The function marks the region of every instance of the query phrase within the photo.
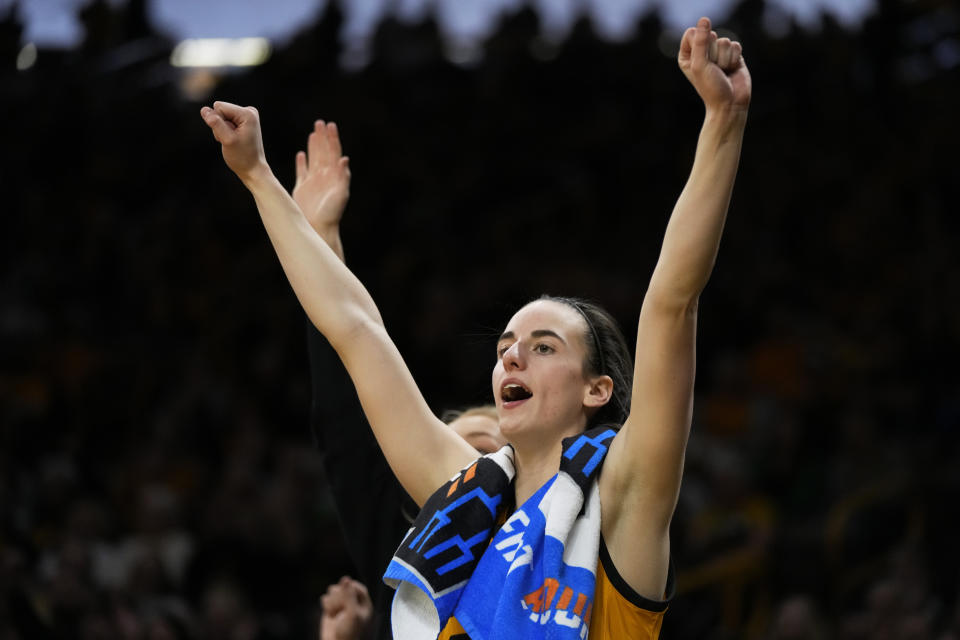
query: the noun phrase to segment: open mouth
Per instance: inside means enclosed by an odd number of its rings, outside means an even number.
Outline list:
[[[501,398],[506,403],[516,402],[528,399],[533,395],[528,389],[521,385],[516,383],[510,383],[503,386],[501,390]]]

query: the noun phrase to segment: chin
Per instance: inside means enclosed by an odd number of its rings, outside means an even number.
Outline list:
[[[501,420],[500,425],[500,431],[504,436],[508,436],[516,432],[521,428],[517,421],[513,420]]]
[[[500,427],[500,431],[504,437],[511,441],[513,440],[513,436],[527,432],[529,430],[529,426],[522,420],[515,418],[509,418],[505,420],[501,418]]]

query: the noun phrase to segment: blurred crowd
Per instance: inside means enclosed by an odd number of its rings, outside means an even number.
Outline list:
[[[94,1],[81,10],[87,38],[76,50],[42,50],[29,70],[13,64],[24,42],[16,3],[0,15],[0,61],[3,215],[0,261],[0,638],[297,639],[316,637],[317,597],[350,568],[306,422],[310,404],[304,317],[283,278],[247,194],[225,168],[198,114],[200,104],[218,98],[259,106],[274,169],[292,186],[293,160],[315,117],[338,121],[353,171],[353,195],[342,227],[348,263],[367,285],[428,400],[436,408],[488,402],[494,341],[513,306],[543,293],[589,296],[607,306],[630,334],[670,209],[688,170],[701,113],[672,58],[678,39],[653,12],[643,17],[629,41],[604,42],[584,19],[562,41],[544,37],[530,8],[507,15],[478,58],[459,58],[433,22],[383,21],[364,65],[344,65],[339,13],[334,3],[261,66],[246,72],[183,71],[168,65],[172,41],[149,25],[146,0]],[[818,28],[800,28],[784,15],[777,33],[770,32],[772,5],[744,0],[713,21],[739,36],[756,86],[742,163],[716,272],[701,302],[696,413],[672,540],[679,592],[665,620],[663,639],[960,640],[960,559],[954,530],[960,495],[958,466],[960,306],[955,195],[960,93],[960,11],[951,2],[882,0],[859,28],[842,26],[825,13]]]

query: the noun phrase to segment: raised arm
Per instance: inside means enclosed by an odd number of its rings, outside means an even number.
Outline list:
[[[600,482],[604,517],[603,532],[612,560],[627,582],[645,597],[661,599],[669,565],[669,525],[677,501],[691,419],[695,365],[695,343],[698,299],[713,269],[736,174],[752,86],[739,43],[716,37],[707,18],[703,18],[683,34],[678,61],[680,68],[704,101],[705,114],[691,173],[668,222],[660,255],[644,298],[639,319],[630,416],[612,444]]]
[[[224,160],[253,195],[262,220],[289,282],[310,319],[337,351],[352,378],[365,413],[394,472],[411,496],[421,504],[437,487],[477,456],[477,452],[432,414],[395,346],[387,334],[380,315],[370,295],[329,246],[312,228],[297,204],[274,176],[264,156],[258,112],[254,109],[217,101],[212,108],[204,107],[200,114],[221,145]]]

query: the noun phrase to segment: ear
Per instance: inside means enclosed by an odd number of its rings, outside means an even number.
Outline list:
[[[586,407],[593,408],[597,408],[601,407],[609,402],[612,396],[613,390],[613,380],[609,375],[604,375],[591,379],[586,388],[583,402]]]

